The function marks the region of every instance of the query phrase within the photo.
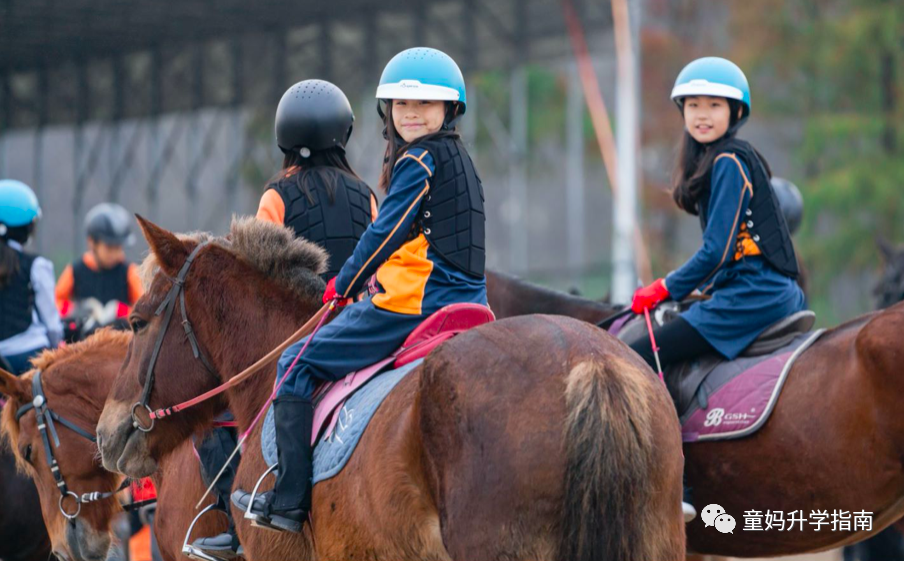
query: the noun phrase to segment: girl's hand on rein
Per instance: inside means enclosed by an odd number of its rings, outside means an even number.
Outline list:
[[[661,302],[668,298],[670,294],[665,284],[664,279],[658,279],[646,287],[638,289],[635,293],[631,305],[632,311],[636,314],[641,314],[646,310],[653,309]]]
[[[352,302],[352,299],[345,298],[341,298],[338,294],[335,287],[336,277],[333,277],[327,284],[325,292],[323,296],[323,303],[326,304],[335,299],[337,307],[343,307]]]

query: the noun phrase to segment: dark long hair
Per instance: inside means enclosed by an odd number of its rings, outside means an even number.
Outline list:
[[[728,132],[720,139],[708,144],[703,144],[696,141],[685,128],[683,132],[677,160],[672,179],[672,196],[678,207],[692,215],[698,215],[700,210],[698,204],[701,197],[710,187],[709,174],[715,159],[722,151],[723,147],[734,138],[739,128],[741,102],[728,98],[730,120]],[[768,163],[760,153],[754,150],[766,168],[767,175],[771,177],[771,169]]]
[[[30,236],[35,225],[32,223],[24,226],[14,227],[8,227],[7,231],[4,235],[0,236],[0,289],[7,286],[19,269],[19,256],[18,252],[8,245],[7,241],[12,240],[24,245]]]
[[[396,131],[392,117],[392,106],[393,100],[385,100],[385,105],[383,106],[384,136],[387,140],[387,144],[384,156],[383,166],[378,184],[379,189],[386,195],[390,184],[393,169],[400,155],[412,145],[422,141],[447,137],[458,138],[457,128],[454,123],[458,112],[457,103],[446,102],[446,112],[445,123],[452,123],[452,126],[445,126],[442,130],[425,135],[410,143],[406,143]]]
[[[335,193],[337,186],[337,176],[333,173],[329,173],[328,168],[335,168],[359,180],[361,179],[352,168],[343,149],[336,147],[313,152],[309,157],[305,158],[295,151],[285,152],[281,171],[276,174],[267,182],[266,189],[281,181],[294,177],[296,184],[311,204],[315,203],[311,190],[311,183],[316,175],[326,187],[328,199],[331,204],[335,202]]]

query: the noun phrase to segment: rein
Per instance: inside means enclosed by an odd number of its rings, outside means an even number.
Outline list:
[[[15,418],[17,422],[29,411],[34,410],[36,417],[38,429],[41,435],[45,451],[45,458],[61,494],[58,505],[59,509],[65,518],[72,522],[79,515],[83,504],[104,500],[113,496],[128,487],[132,480],[126,478],[117,490],[107,492],[90,492],[79,495],[69,489],[61,473],[58,462],[53,452],[53,448],[58,448],[61,443],[54,423],[57,422],[74,432],[79,436],[96,444],[96,437],[62,416],[50,409],[43,388],[41,380],[41,370],[36,370],[32,382],[33,398],[31,402],[20,407],[16,412]],[[69,512],[65,509],[64,502],[66,498],[71,496],[75,500],[76,508],[74,512]],[[123,505],[128,511],[139,506]]]

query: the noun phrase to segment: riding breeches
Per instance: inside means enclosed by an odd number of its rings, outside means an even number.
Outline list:
[[[311,399],[318,381],[334,381],[386,358],[401,346],[408,336],[427,316],[396,313],[378,308],[368,299],[347,306],[334,320],[324,326],[317,332],[280,389],[278,395],[293,395],[305,399]],[[278,362],[277,380],[281,380],[309,338],[305,338],[286,349]]]

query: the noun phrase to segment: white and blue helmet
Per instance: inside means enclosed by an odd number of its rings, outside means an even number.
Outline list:
[[[700,95],[719,97],[740,101],[744,108],[742,118],[749,116],[751,107],[750,90],[747,79],[743,71],[734,63],[726,59],[718,57],[706,57],[697,59],[685,66],[678,76],[671,94],[671,98],[682,109],[684,97]]]
[[[7,227],[18,227],[25,226],[37,221],[41,216],[41,209],[37,197],[31,188],[19,181],[10,179],[0,180],[0,234],[5,233]]]
[[[391,59],[382,73],[376,95],[378,100],[400,99],[433,100],[456,102],[460,105],[459,115],[464,114],[467,102],[465,82],[461,70],[452,58],[441,51],[431,48],[419,47],[404,50]]]

